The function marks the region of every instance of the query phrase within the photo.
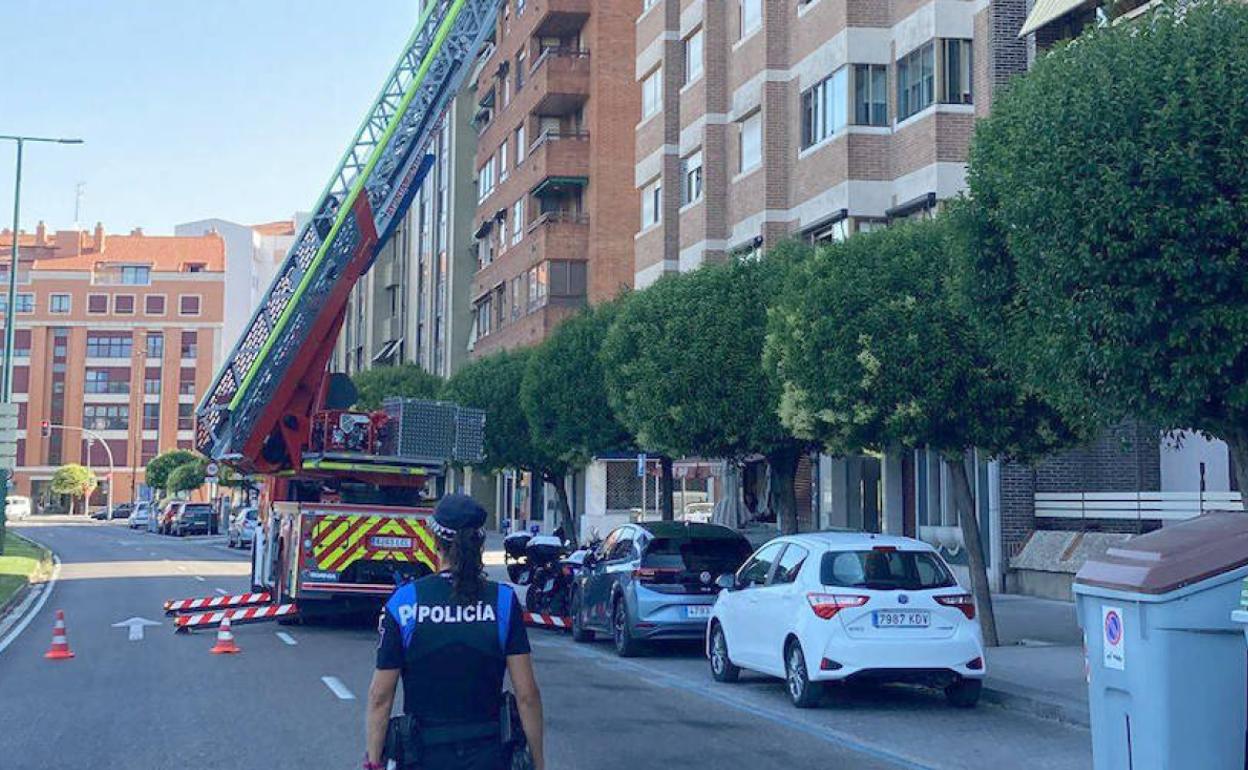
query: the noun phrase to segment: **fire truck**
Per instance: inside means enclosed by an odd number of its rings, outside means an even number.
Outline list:
[[[195,443],[204,456],[264,480],[252,565],[253,593],[227,601],[183,600],[176,608],[226,607],[270,603],[279,617],[321,609],[338,610],[359,603],[375,603],[392,591],[396,581],[426,573],[433,565],[433,541],[425,522],[444,486],[449,465],[480,461],[484,415],[450,404],[395,399],[373,414],[354,411],[355,391],[346,375],[329,372],[330,358],[344,320],[349,293],[391,236],[432,165],[431,142],[451,102],[494,32],[500,0],[429,0],[413,33],[244,331],[197,408]]]

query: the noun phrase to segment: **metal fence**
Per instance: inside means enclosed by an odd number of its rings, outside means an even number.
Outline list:
[[[1076,492],[1072,493],[1035,493],[1034,498],[1034,510],[1036,518],[1055,519],[1161,520],[1185,520],[1210,511],[1243,511],[1240,492]]]

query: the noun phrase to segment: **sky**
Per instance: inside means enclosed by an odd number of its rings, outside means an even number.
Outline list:
[[[89,231],[100,220],[108,232],[127,232],[139,226],[148,234],[171,234],[175,224],[214,217],[250,224],[281,219],[311,208],[402,49],[417,20],[417,0],[0,0],[0,133],[82,138],[83,146],[27,144],[24,154],[20,223],[29,232],[43,219],[50,231],[73,228],[78,184],[84,184],[78,224]],[[13,142],[0,142],[0,228],[12,227],[15,150]]]

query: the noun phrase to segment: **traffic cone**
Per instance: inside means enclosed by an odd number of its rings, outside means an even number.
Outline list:
[[[74,653],[70,649],[66,635],[64,614],[63,610],[56,610],[51,646],[44,656],[46,659],[55,660],[69,659],[74,657]]]
[[[230,621],[228,616],[222,620],[217,633],[216,645],[209,651],[213,654],[231,654],[240,653],[241,649],[236,645],[230,626]]]

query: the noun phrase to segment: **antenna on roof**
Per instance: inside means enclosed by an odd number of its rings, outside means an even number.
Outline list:
[[[85,194],[85,182],[80,181],[76,185],[74,215],[74,230],[80,230],[80,217],[82,205]]]

